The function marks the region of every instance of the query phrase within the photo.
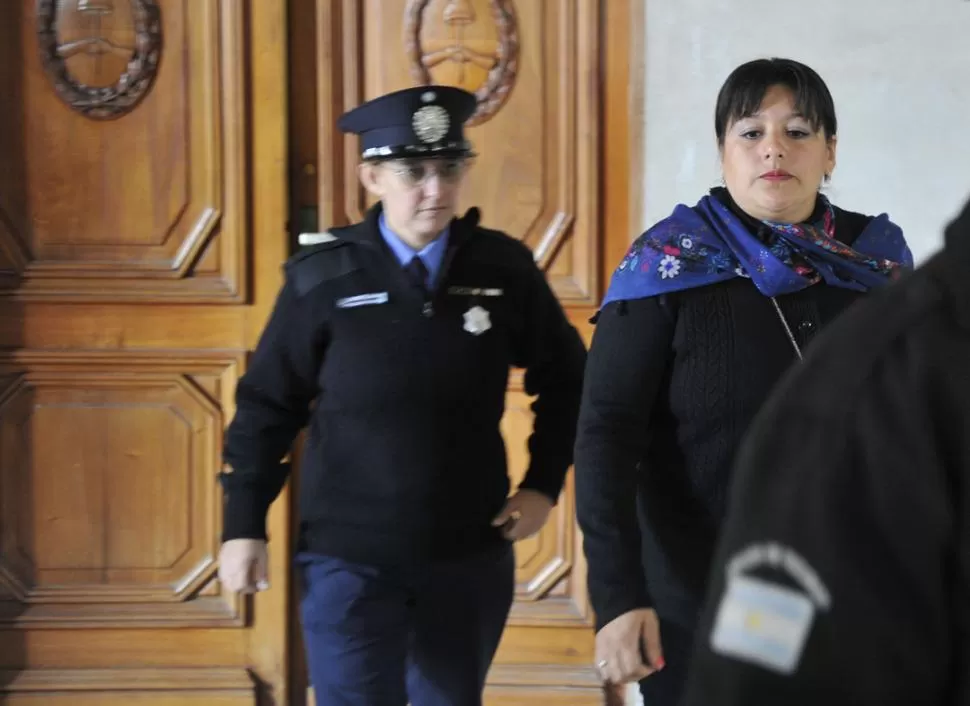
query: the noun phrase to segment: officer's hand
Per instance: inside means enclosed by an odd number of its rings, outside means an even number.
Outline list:
[[[621,615],[607,624],[597,633],[595,643],[596,666],[604,681],[616,684],[638,681],[663,668],[664,664],[658,619],[655,611],[651,609],[636,609]]]
[[[268,559],[267,544],[264,540],[250,539],[234,539],[222,543],[219,556],[219,579],[225,588],[234,593],[251,593],[268,589]]]
[[[515,541],[529,537],[537,533],[544,525],[553,506],[553,502],[545,495],[538,491],[527,489],[522,489],[508,499],[504,508],[494,519],[492,523],[494,527],[504,527],[503,532],[504,538]]]

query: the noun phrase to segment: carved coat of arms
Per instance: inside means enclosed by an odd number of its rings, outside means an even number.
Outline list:
[[[482,123],[498,112],[507,99],[516,80],[519,48],[518,26],[512,0],[409,0],[405,11],[404,40],[411,66],[412,77],[418,85],[436,83],[458,86],[476,94],[479,107],[466,124],[470,126]]]
[[[37,32],[43,65],[60,98],[73,109],[90,118],[105,119],[118,117],[132,110],[150,89],[158,69],[162,44],[161,15],[156,0],[37,0]]]

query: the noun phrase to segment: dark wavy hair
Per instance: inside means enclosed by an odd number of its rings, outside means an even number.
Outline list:
[[[765,95],[771,87],[779,85],[787,87],[793,93],[795,109],[817,130],[822,129],[827,140],[837,135],[837,122],[833,98],[826,84],[816,72],[806,65],[794,60],[781,58],[770,58],[751,61],[736,68],[728,77],[719,91],[715,111],[715,131],[719,147],[723,147],[727,129],[736,121],[750,116],[758,112]]]

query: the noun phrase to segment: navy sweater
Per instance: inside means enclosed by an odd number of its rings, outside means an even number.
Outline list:
[[[224,538],[265,538],[265,515],[285,480],[286,466],[279,463],[301,428],[309,426],[300,472],[300,549],[371,564],[397,564],[473,553],[503,540],[490,522],[503,506],[510,489],[501,427],[510,366],[524,368],[526,393],[534,395],[535,427],[529,440],[530,464],[520,487],[536,489],[556,501],[572,458],[585,355],[584,343],[568,321],[527,247],[507,235],[479,227],[477,209],[454,222],[438,289],[430,294],[415,288],[378,234],[379,205],[360,224],[331,231],[336,238],[294,258],[287,266],[287,278],[271,318],[236,392],[237,412],[227,432],[224,458],[231,471],[222,476],[226,492]]]

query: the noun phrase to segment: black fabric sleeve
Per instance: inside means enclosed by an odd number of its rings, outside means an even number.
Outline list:
[[[672,352],[673,318],[661,298],[613,302],[600,311],[587,365],[576,443],[576,496],[578,519],[584,538],[584,549],[588,564],[588,583],[591,602],[596,615],[596,630],[620,615],[634,609],[652,606],[642,567],[640,530],[637,515],[638,477],[648,441],[651,416]]]
[[[231,470],[221,476],[224,490],[224,518],[223,541],[238,538],[266,539],[265,518],[269,507],[284,485],[289,467],[281,462],[308,419],[310,404],[318,393],[318,376],[323,354],[323,324],[309,297],[298,297],[292,280],[288,277],[277,299],[274,310],[235,392],[236,411],[225,435],[223,462]]]
[[[566,474],[572,463],[578,413],[586,356],[586,348],[579,334],[569,321],[541,271],[532,261],[530,252],[525,297],[525,314],[518,338],[515,365],[525,369],[524,386],[526,393],[536,398],[531,407],[534,414],[534,427],[528,441],[530,464],[519,488],[539,491],[556,503],[561,492]]]
[[[738,459],[728,518],[712,573],[712,584],[698,635],[687,706],[762,704],[812,705],[821,703],[891,706],[952,703],[944,695],[954,671],[954,624],[948,587],[953,582],[956,522],[953,499],[947,488],[954,459],[940,450],[946,446],[939,424],[943,407],[933,402],[934,391],[921,380],[920,367],[898,352],[870,372],[846,366],[844,352],[834,350],[798,371],[792,382],[779,389],[755,422]],[[817,604],[804,645],[792,671],[771,668],[713,642],[720,611],[736,605],[726,594],[731,563],[769,545],[783,559],[782,567],[747,571],[770,585],[813,597],[804,587],[804,576],[814,577],[829,605]],[[780,645],[787,641],[783,631],[777,631]]]

